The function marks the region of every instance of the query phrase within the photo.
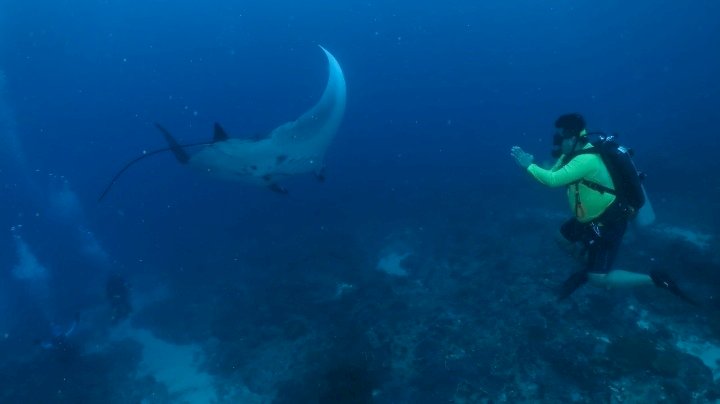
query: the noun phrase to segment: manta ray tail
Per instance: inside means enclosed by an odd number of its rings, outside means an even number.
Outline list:
[[[98,202],[102,201],[107,194],[123,173],[136,163],[148,157],[170,151],[174,154],[176,158],[180,163],[184,164],[188,162],[190,158],[183,148],[211,145],[216,142],[225,139],[219,139],[218,130],[227,138],[227,136],[220,126],[216,124],[215,137],[212,142],[201,142],[185,144],[179,144],[170,133],[163,127],[156,123],[155,125],[163,134],[170,147],[162,148],[150,151],[147,151],[126,163],[113,177],[98,198]]]
[[[161,131],[168,144],[170,152],[171,150],[178,161],[182,164],[186,164],[190,159],[189,155],[186,152],[182,147],[171,134],[171,133],[158,123],[155,123],[156,128]]]

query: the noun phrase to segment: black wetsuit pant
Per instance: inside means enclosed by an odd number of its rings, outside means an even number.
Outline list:
[[[590,273],[600,273],[605,274],[611,271],[628,224],[628,215],[619,203],[613,203],[599,218],[587,223],[581,223],[576,218],[572,218],[562,225],[561,230],[562,235],[569,241],[582,243],[586,249],[587,261],[585,272]]]

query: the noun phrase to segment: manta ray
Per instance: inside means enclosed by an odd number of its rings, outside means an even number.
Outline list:
[[[215,177],[227,180],[245,182],[265,186],[276,192],[287,193],[286,189],[279,184],[282,179],[304,173],[314,173],[320,181],[324,179],[324,154],[335,136],[342,121],[346,104],[346,85],[342,69],[333,55],[321,46],[328,63],[328,80],[322,96],[314,106],[295,120],[286,123],[274,129],[266,137],[255,139],[231,138],[219,123],[215,123],[213,141],[185,144],[178,143],[169,131],[159,124],[155,124],[168,143],[168,147],[147,152],[127,163],[112,179],[98,199],[102,201],[112,186],[129,167],[146,157],[170,150],[181,164],[191,166]],[[187,149],[200,148],[191,154]]]

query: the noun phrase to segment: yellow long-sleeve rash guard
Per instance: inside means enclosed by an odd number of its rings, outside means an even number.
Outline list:
[[[563,155],[552,169],[546,170],[532,163],[528,168],[528,172],[542,184],[553,187],[567,186],[567,193],[569,205],[578,220],[584,223],[594,220],[602,214],[615,200],[615,196],[607,192],[601,192],[593,189],[580,182],[584,180],[614,189],[611,177],[599,154],[579,154],[566,164],[562,165]],[[588,144],[585,148],[593,147]]]

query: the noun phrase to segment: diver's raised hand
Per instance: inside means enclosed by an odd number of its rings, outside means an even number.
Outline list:
[[[518,165],[526,170],[530,164],[532,164],[534,160],[534,156],[524,151],[521,147],[517,146],[513,146],[511,149],[511,155],[515,160]]]

